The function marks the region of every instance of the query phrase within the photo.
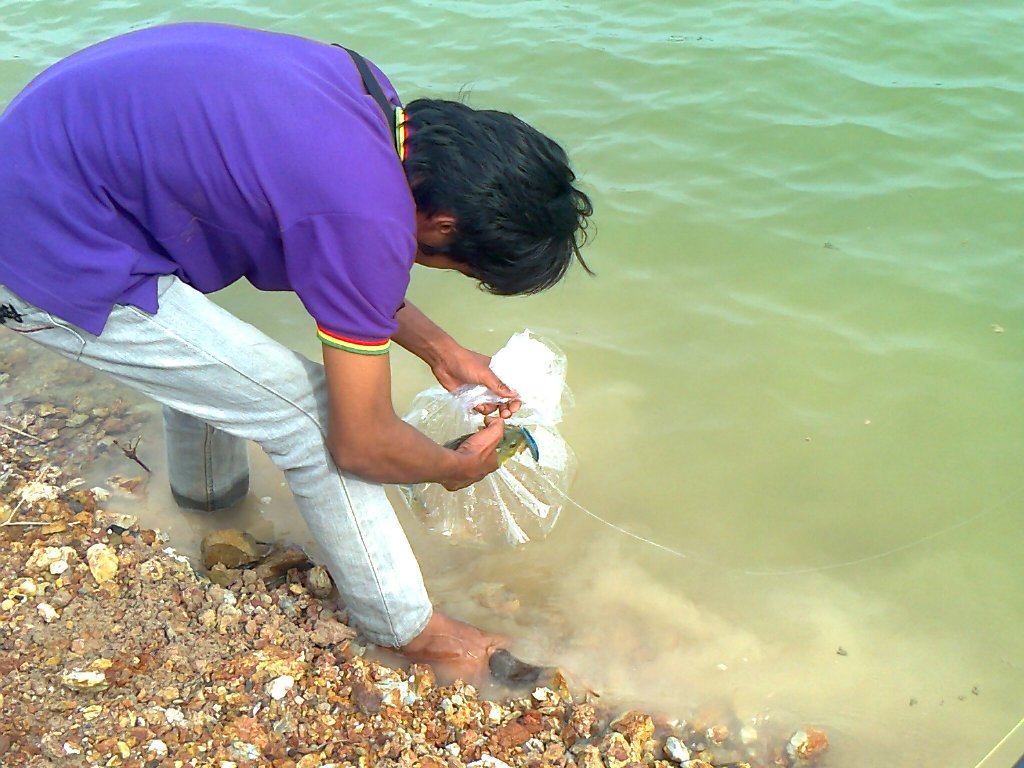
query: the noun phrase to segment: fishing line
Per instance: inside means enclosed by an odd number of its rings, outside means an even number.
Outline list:
[[[1022,718],[978,763],[974,768],[981,768],[987,760],[991,757],[1019,730],[1024,726],[1024,718]]]
[[[593,519],[621,534],[681,559],[687,559],[703,565],[745,575],[772,577],[809,574],[853,566],[885,558],[902,551],[912,548],[966,526],[992,514],[1020,495],[1024,494],[1024,484],[1000,500],[972,516],[932,532],[922,537],[881,552],[850,560],[825,565],[781,570],[756,570],[742,569],[703,559],[644,537],[607,520],[584,506],[568,495],[563,493],[546,478],[542,478],[567,502]]]

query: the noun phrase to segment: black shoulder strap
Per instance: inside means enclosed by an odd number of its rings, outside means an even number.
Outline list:
[[[364,58],[356,52],[338,44],[332,44],[347,51],[353,60],[362,80],[364,87],[369,95],[373,97],[380,107],[391,129],[391,134],[394,138],[396,131],[396,115],[395,108],[388,100]]]

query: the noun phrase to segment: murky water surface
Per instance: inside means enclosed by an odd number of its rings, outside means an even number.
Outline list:
[[[971,4],[770,2],[557,4],[460,2],[232,4],[186,2],[167,12],[154,2],[6,2],[0,23],[0,102],[5,103],[44,65],[89,43],[142,25],[186,19],[218,20],[343,41],[381,63],[405,96],[467,94],[472,104],[514,111],[564,142],[598,208],[598,236],[586,252],[597,279],[576,272],[549,294],[529,299],[489,298],[455,275],[416,273],[410,297],[465,344],[490,353],[526,326],[565,349],[577,404],[563,430],[581,460],[573,498],[591,513],[686,556],[642,544],[570,506],[549,539],[516,551],[459,550],[426,536],[406,520],[436,601],[457,615],[515,635],[523,652],[570,668],[604,694],[680,715],[724,701],[741,713],[823,725],[834,738],[829,765],[975,765],[1024,715],[1024,581],[1021,577],[1024,401],[1024,265],[1020,229],[1024,200],[1024,64],[1018,53],[1024,6],[1004,0]],[[218,300],[278,339],[312,356],[319,354],[310,322],[293,299],[234,286]],[[305,535],[276,470],[256,455],[256,489],[242,508],[216,525],[242,521],[262,534],[302,540]],[[188,550],[211,522],[175,511],[157,476],[153,484],[154,520]],[[394,356],[396,406],[401,411],[431,380],[423,365],[400,350]],[[520,597],[521,610],[498,618],[469,593],[480,582],[498,582]]]

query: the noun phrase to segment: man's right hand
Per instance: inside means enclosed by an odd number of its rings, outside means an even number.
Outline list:
[[[435,610],[424,630],[407,644],[395,649],[413,661],[431,663],[442,675],[453,678],[459,677],[478,686],[484,684],[489,678],[489,659],[496,649],[507,643],[507,638],[481,630],[473,626],[449,617]]]
[[[448,491],[455,491],[477,482],[498,468],[496,449],[504,433],[505,423],[501,418],[485,419],[485,427],[465,440],[455,451],[460,457],[458,474],[441,482]]]

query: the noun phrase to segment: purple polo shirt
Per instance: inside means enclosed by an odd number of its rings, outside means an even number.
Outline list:
[[[141,30],[95,45],[43,71],[0,116],[0,282],[26,300],[94,334],[100,333],[114,304],[130,304],[150,313],[158,310],[157,277],[172,273],[205,294],[244,278],[261,290],[294,290],[317,324],[324,342],[366,354],[386,351],[415,257],[415,207],[390,130],[377,103],[365,91],[349,54],[340,48],[302,38],[222,25],[184,24]],[[374,68],[384,92],[398,105],[392,85]]]

